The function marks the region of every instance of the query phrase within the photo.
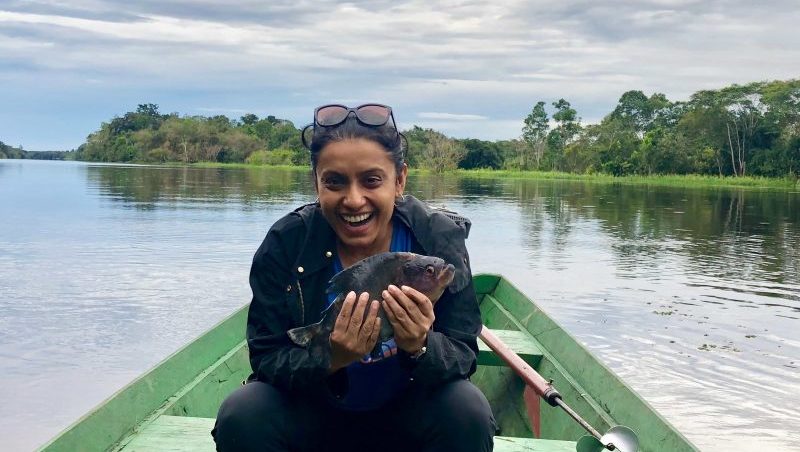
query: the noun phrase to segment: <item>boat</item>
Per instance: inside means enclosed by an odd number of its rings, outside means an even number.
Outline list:
[[[485,394],[491,405],[499,427],[494,450],[502,452],[539,451],[559,452],[613,449],[600,432],[629,428],[635,434],[638,450],[645,452],[677,452],[698,450],[689,441],[637,394],[510,282],[499,275],[482,274],[474,276],[474,286],[480,305],[484,329],[479,342],[478,369],[471,379]],[[245,306],[120,390],[39,449],[45,451],[140,451],[215,451],[215,446],[210,433],[220,402],[250,375],[247,345],[244,336],[247,313]],[[552,400],[545,400],[531,375],[548,388],[557,390],[559,406],[551,406]],[[586,434],[594,428],[595,436]]]

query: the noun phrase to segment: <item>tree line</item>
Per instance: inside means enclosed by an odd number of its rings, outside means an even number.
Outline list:
[[[800,80],[752,83],[696,92],[685,102],[670,102],[664,94],[656,93],[648,97],[641,91],[628,91],[621,96],[615,108],[597,124],[582,126],[575,110],[563,99],[553,103],[552,116],[548,118],[544,102],[538,102],[525,120],[521,138],[524,144],[519,150],[517,163],[523,168],[558,170],[579,173],[597,172],[615,175],[644,174],[704,174],[724,176],[796,176],[800,170]]]
[[[407,159],[410,166],[440,172],[456,169],[508,169],[610,174],[614,175],[697,174],[728,176],[754,175],[775,177],[796,176],[800,170],[800,84],[799,80],[759,82],[696,92],[686,101],[672,102],[662,93],[646,94],[638,90],[624,92],[612,111],[596,124],[583,125],[577,111],[563,98],[551,103],[538,101],[524,120],[520,136],[514,139],[495,141],[450,138],[440,132],[415,126],[403,132],[409,144]],[[137,109],[102,124],[69,158],[88,161],[161,163],[168,162],[239,162],[265,164],[307,165],[310,157],[300,142],[300,130],[290,121],[269,115],[265,119],[249,113],[233,120],[225,116],[181,116],[177,113],[161,114],[156,104],[140,104]],[[0,157],[18,155],[21,149],[0,147]]]
[[[17,147],[13,147],[0,141],[0,159],[28,159],[51,160],[61,160],[72,159],[75,153],[68,151],[52,151],[34,152],[24,150],[22,146]]]

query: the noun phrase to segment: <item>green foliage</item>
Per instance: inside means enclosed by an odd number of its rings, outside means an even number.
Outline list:
[[[458,168],[465,169],[475,169],[479,168],[492,169],[498,169],[502,167],[503,161],[502,148],[498,143],[474,139],[458,140],[464,149],[464,156],[458,163]]]
[[[580,119],[577,115],[577,111],[571,107],[570,103],[563,98],[551,104],[557,110],[553,113],[552,118],[556,123],[556,127],[547,134],[547,147],[544,159],[548,167],[555,171],[561,170],[563,166],[565,158],[565,148],[572,143],[581,130]]]
[[[439,132],[429,129],[424,129],[414,126],[411,132],[406,134],[411,148],[412,139],[416,150],[413,156],[413,159],[417,166],[438,173],[455,170],[464,156],[466,152],[463,144],[456,140],[450,138]]]
[[[255,151],[245,159],[245,163],[260,165],[292,165],[292,162],[294,151],[287,149],[277,149],[272,151],[262,150]]]
[[[551,115],[557,126],[548,132],[547,149],[540,167],[579,173],[600,172],[616,176],[639,174],[710,174],[739,177],[746,175],[793,176],[800,169],[797,143],[800,132],[800,80],[751,83],[747,85],[733,85],[715,91],[709,90],[696,92],[687,103],[671,102],[663,94],[655,93],[649,97],[640,91],[632,90],[623,94],[614,110],[598,124],[582,128],[576,112],[564,98],[552,104],[556,111]],[[521,135],[529,144],[534,142],[535,118],[542,116],[544,102],[539,101],[525,122]]]
[[[525,118],[522,133],[522,138],[526,145],[517,147],[520,169],[527,169],[532,166],[535,169],[540,169],[542,159],[546,150],[548,141],[549,127],[548,117],[544,107],[546,102],[539,101],[533,108],[530,114]]]
[[[577,111],[563,98],[551,103],[537,101],[523,122],[520,139],[493,142],[469,138],[456,140],[434,130],[415,126],[403,132],[408,144],[406,159],[409,166],[439,172],[462,169],[548,170],[584,174],[600,173],[614,176],[688,174],[741,177],[745,176],[796,177],[800,170],[800,79],[784,81],[758,82],[695,92],[687,102],[671,102],[661,93],[647,94],[636,89],[623,93],[614,109],[597,124],[583,126]],[[179,162],[206,162],[309,165],[309,153],[301,144],[299,130],[289,121],[270,115],[263,119],[249,112],[235,121],[221,115],[212,117],[161,115],[156,104],[140,104],[136,109],[101,125],[75,152],[63,157],[90,161]],[[0,143],[0,158],[27,158],[32,153]]]
[[[23,150],[21,146],[17,148],[7,145],[0,140],[0,159],[24,159],[27,153]]]
[[[22,146],[14,147],[7,145],[0,140],[0,159],[22,159],[45,160],[75,160],[75,151],[25,151]]]
[[[253,114],[244,115],[239,122],[222,115],[210,117],[194,116],[162,115],[158,113],[158,106],[154,104],[141,104],[135,112],[129,112],[101,125],[99,130],[89,135],[86,142],[77,149],[78,159],[90,161],[141,162],[181,162],[186,163],[201,162],[242,163],[257,149],[285,149],[276,160],[280,164],[291,162],[302,164],[304,152],[299,140],[299,132],[292,123],[272,116],[262,119]]]

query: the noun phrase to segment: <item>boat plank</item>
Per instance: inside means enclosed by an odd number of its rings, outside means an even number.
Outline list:
[[[495,335],[525,361],[532,366],[536,366],[542,358],[542,352],[535,340],[534,341],[528,333],[514,330],[492,330]],[[504,361],[496,354],[482,340],[478,340],[479,354],[477,358],[479,365],[498,366],[505,366]]]
[[[208,418],[175,416],[162,415],[133,436],[133,437],[119,452],[154,452],[158,451],[173,452],[189,451],[202,452],[214,452],[216,448],[210,433],[216,419]]]
[[[574,452],[576,447],[576,442],[572,441],[551,440],[527,438],[505,437],[494,437],[494,452],[528,452],[532,451],[537,452]]]
[[[215,446],[210,433],[215,421],[213,418],[203,418],[162,415],[139,432],[135,436],[120,452],[154,452],[158,451],[173,452],[215,452]],[[571,452],[575,450],[575,442],[524,438],[502,437],[495,437],[495,445],[494,450],[498,452]]]

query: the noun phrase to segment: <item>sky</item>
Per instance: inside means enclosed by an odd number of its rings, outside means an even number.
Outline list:
[[[764,80],[800,78],[800,10],[797,0],[755,2],[747,0],[492,1],[365,0],[348,2],[295,0],[33,0],[0,0],[0,141],[34,151],[74,149],[103,123],[144,103],[158,104],[160,112],[238,118],[246,113],[290,119],[297,127],[310,123],[314,106],[333,102],[353,105],[371,101],[391,105],[401,129],[416,125],[437,129],[451,136],[494,140],[519,137],[523,119],[538,101],[568,100],[585,123],[595,123],[612,110],[623,92],[630,90],[665,93],[670,100],[687,100],[694,91]]]

